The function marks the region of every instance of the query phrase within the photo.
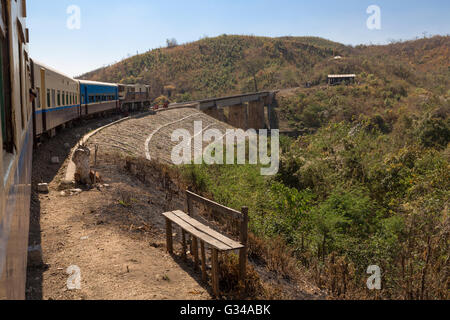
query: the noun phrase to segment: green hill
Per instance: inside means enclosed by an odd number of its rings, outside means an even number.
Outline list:
[[[225,35],[215,38],[208,38],[195,42],[171,48],[156,49],[143,54],[132,57],[112,66],[93,71],[82,76],[81,79],[127,83],[143,82],[151,85],[154,95],[157,96],[164,93],[164,86],[174,87],[173,93],[177,100],[195,99],[234,93],[254,91],[253,72],[257,77],[259,89],[280,88],[298,86],[308,79],[308,74],[313,70],[315,66],[331,58],[335,55],[345,55],[350,52],[350,48],[337,43],[318,38],[296,38],[292,37],[278,38],[271,38],[244,36],[230,36]]]

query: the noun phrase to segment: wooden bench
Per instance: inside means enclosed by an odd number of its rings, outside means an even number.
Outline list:
[[[202,278],[207,282],[206,260],[205,243],[211,248],[212,274],[212,282],[213,292],[216,297],[220,295],[219,286],[219,265],[218,255],[221,253],[239,250],[239,279],[244,285],[246,276],[247,254],[248,228],[248,208],[243,207],[241,212],[231,209],[200,196],[190,191],[186,191],[187,213],[180,211],[162,213],[166,220],[166,231],[167,249],[170,254],[173,254],[173,233],[172,224],[174,223],[182,229],[182,255],[186,259],[187,243],[187,235],[191,237],[191,254],[193,255],[196,269],[200,263],[198,242],[200,241],[200,247]],[[212,210],[212,212],[217,212],[230,217],[236,220],[240,223],[240,242],[237,242],[219,233],[195,219],[193,201],[203,204]]]

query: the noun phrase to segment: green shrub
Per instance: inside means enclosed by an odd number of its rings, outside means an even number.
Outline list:
[[[422,125],[420,129],[420,140],[423,146],[429,148],[433,147],[434,148],[441,149],[445,148],[448,144],[450,140],[450,120],[447,118],[446,120],[442,119],[429,119],[425,121]]]

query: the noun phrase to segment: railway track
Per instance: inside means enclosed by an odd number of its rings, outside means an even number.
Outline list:
[[[155,115],[150,115],[140,118],[126,120],[102,130],[93,136],[87,142],[87,146],[92,147],[97,144],[103,152],[119,152],[129,156],[149,158],[148,155],[152,158],[164,163],[171,163],[171,156],[172,148],[178,144],[178,142],[172,142],[171,136],[174,130],[179,129],[186,129],[194,138],[194,121],[202,121],[203,130],[212,129],[217,129],[223,132],[234,128],[190,107],[179,107],[165,110],[164,112],[159,112]]]

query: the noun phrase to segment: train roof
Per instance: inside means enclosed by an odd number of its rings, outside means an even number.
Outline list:
[[[45,69],[60,75],[70,79],[74,81],[78,81],[72,77],[65,74],[45,64],[40,62],[41,61],[37,61],[33,59],[32,58],[33,63]]]
[[[150,87],[150,85],[142,84],[136,83],[138,84],[118,84],[119,86],[128,87],[143,86]]]
[[[101,82],[86,80],[77,80],[81,83],[79,84],[83,84],[100,85],[113,87],[117,87],[117,84],[111,83]]]

